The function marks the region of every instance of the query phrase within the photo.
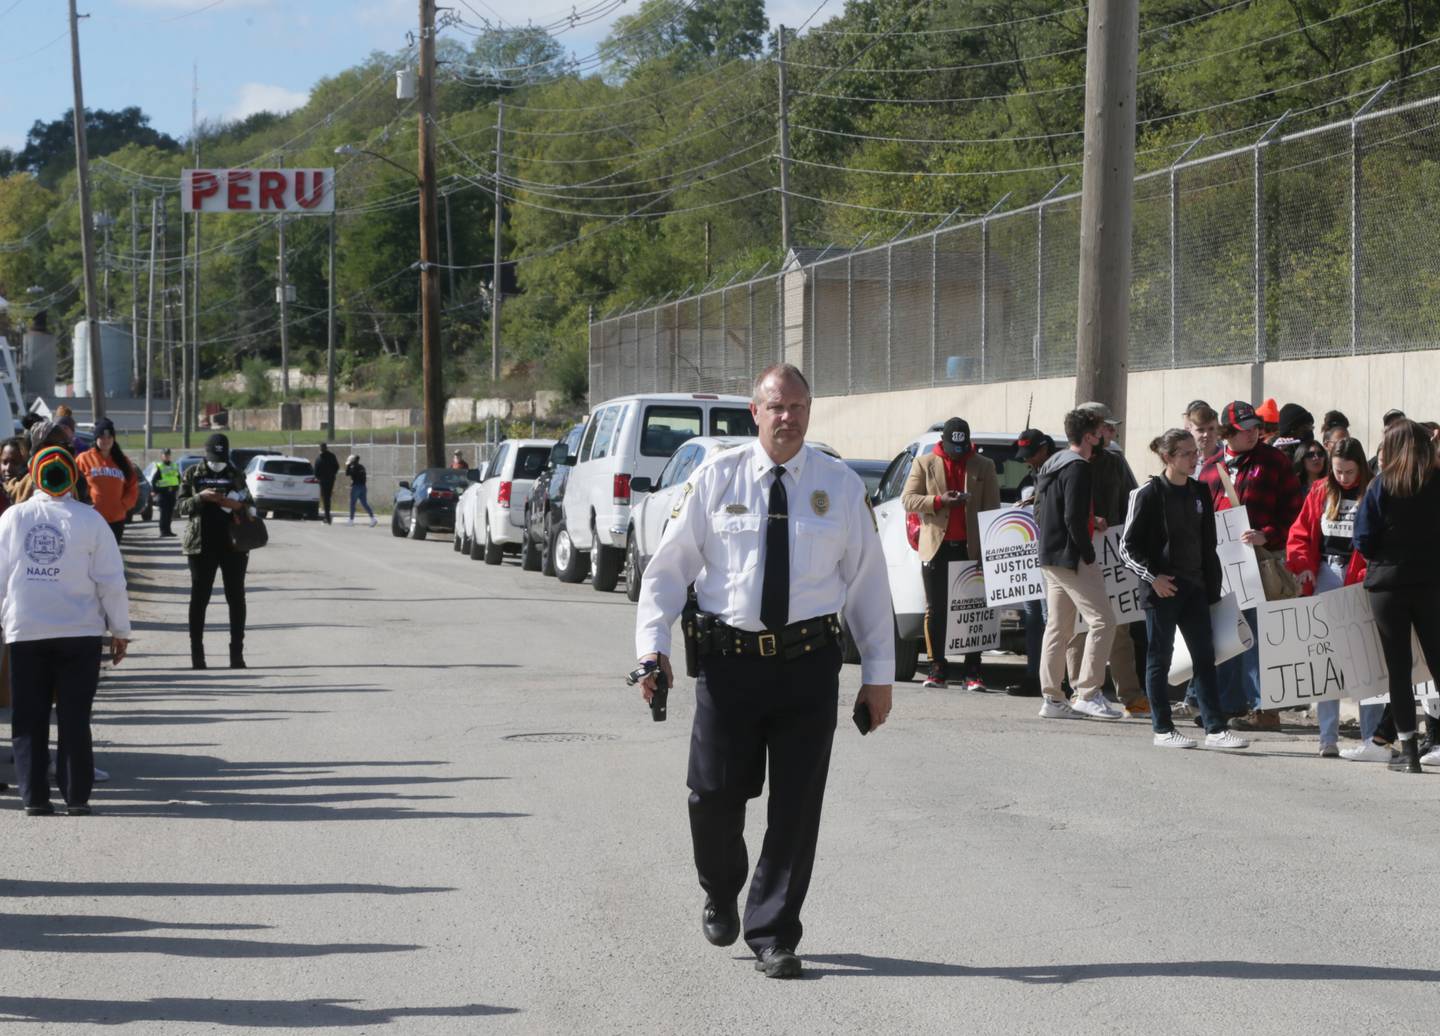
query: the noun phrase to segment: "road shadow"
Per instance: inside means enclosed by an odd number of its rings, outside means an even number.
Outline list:
[[[1196,978],[1314,982],[1339,981],[1384,981],[1432,983],[1440,981],[1440,970],[1359,965],[1222,960],[1161,962],[1131,962],[994,967],[973,966],[868,955],[843,953],[806,956],[807,974],[814,978],[855,977],[923,977],[992,978],[1038,985],[1062,985],[1091,980],[1129,978]]]
[[[305,958],[349,954],[408,952],[424,948],[418,945],[378,943],[302,943],[241,939],[138,934],[152,932],[256,931],[272,929],[269,925],[240,924],[174,923],[116,916],[0,914],[0,946],[12,950],[41,953],[144,954],[214,959]]]
[[[354,895],[408,895],[453,892],[455,887],[429,886],[405,886],[358,883],[304,883],[284,884],[238,883],[54,881],[0,878],[0,897],[32,898],[37,897],[53,898],[70,896],[84,898],[111,897],[159,897],[163,898],[196,897]]]
[[[212,1026],[224,1025],[255,1029],[379,1026],[407,1018],[480,1017],[518,1013],[518,1008],[474,1004],[440,1007],[363,1008],[355,1000],[249,1000],[206,998],[154,998],[147,1000],[109,1000],[36,997],[0,997],[0,1016],[7,1020],[102,1025],[173,1022]]]

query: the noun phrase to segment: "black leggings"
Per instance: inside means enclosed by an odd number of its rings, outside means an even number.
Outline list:
[[[192,585],[189,609],[189,633],[192,644],[200,643],[204,633],[206,611],[210,600],[217,571],[221,574],[229,613],[231,643],[238,645],[243,642],[246,622],[245,577],[248,564],[248,553],[227,550],[222,552],[206,552],[187,557],[192,579]]]
[[[1440,586],[1423,584],[1387,590],[1370,590],[1370,600],[1389,676],[1390,707],[1387,720],[1376,734],[1385,735],[1392,723],[1396,734],[1413,734],[1416,729],[1416,712],[1411,680],[1412,656],[1411,630],[1413,626],[1425,659],[1434,674],[1440,671]]]

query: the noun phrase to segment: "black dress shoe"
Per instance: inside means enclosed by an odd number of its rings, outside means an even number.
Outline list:
[[[28,816],[49,816],[55,813],[53,805],[49,803],[25,807],[25,814]]]
[[[1005,686],[1005,693],[1010,696],[1019,697],[1041,697],[1041,691],[1038,682],[1032,682],[1026,679],[1019,683]]]
[[[736,942],[740,933],[740,920],[734,899],[725,905],[718,905],[714,902],[713,897],[707,896],[702,912],[702,930],[707,941],[716,946],[729,946]]]
[[[67,807],[67,815],[72,817],[81,816],[89,816],[93,814],[92,808],[87,804],[80,804],[76,805],[71,805]]]
[[[755,964],[755,970],[763,972],[767,978],[795,978],[800,976],[802,972],[801,960],[792,950],[784,947],[768,947],[761,951]]]

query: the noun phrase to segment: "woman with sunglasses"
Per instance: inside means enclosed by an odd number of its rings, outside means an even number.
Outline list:
[[[1294,468],[1302,490],[1309,493],[1316,484],[1326,482],[1330,464],[1326,446],[1318,440],[1296,446],[1293,453]]]
[[[1344,438],[1334,441],[1329,450],[1327,471],[1312,485],[1299,516],[1287,536],[1286,565],[1298,577],[1304,597],[1363,582],[1367,563],[1353,545],[1354,517],[1371,479],[1363,445],[1356,439]],[[1316,703],[1320,732],[1319,754],[1326,758],[1339,758],[1339,699],[1331,699]],[[1361,744],[1369,745],[1384,712],[1383,705],[1361,705]],[[1388,760],[1389,749],[1375,749],[1374,755]],[[1307,453],[1322,449],[1318,443],[1304,447]]]

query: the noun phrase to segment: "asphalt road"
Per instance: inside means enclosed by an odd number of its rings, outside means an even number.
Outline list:
[[[847,722],[859,670],[848,666],[814,885],[806,908],[805,981],[765,981],[739,948],[715,949],[701,939],[685,808],[684,776],[692,698],[683,679],[662,726],[618,679],[631,662],[633,609],[623,597],[468,560],[438,537],[420,544],[391,538],[388,529],[272,522],[272,545],[251,559],[249,671],[189,671],[185,630],[186,572],[174,546],[137,527],[130,555],[139,623],[134,657],[104,679],[94,728],[111,782],[97,788],[94,818],[24,818],[12,793],[0,801],[0,1021],[25,1032],[131,1031],[149,1034],[243,1031],[617,1033],[743,1032],[1292,1033],[1419,1023],[1435,1011],[1436,780],[1316,757],[1313,733],[1262,734],[1246,755],[1154,750],[1145,722],[1038,721],[1033,700],[904,686],[890,724],[863,741]],[[224,663],[224,607],[216,592],[209,655]],[[751,809],[752,857],[765,816]]]

